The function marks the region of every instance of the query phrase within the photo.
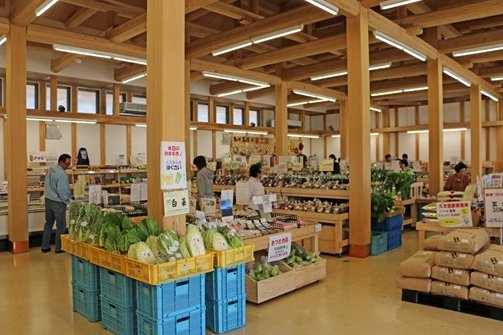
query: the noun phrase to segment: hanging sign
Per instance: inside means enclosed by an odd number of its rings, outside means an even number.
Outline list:
[[[187,189],[186,174],[186,161],[185,142],[173,142],[163,141],[161,144],[161,190]]]
[[[503,189],[484,189],[485,201],[485,205],[486,227],[503,227]]]
[[[269,237],[268,261],[268,262],[272,262],[281,260],[289,256],[291,251],[292,236],[290,232],[287,233],[277,234]]]
[[[177,191],[164,192],[164,215],[168,217],[171,216],[181,215],[189,213],[189,207],[190,203],[188,194],[188,190],[179,190]]]
[[[207,217],[215,217],[216,215],[216,202],[215,198],[201,198],[200,201],[200,205],[201,209]]]
[[[471,202],[467,201],[461,202],[447,202],[437,203],[437,215],[440,225],[446,227],[472,227]]]
[[[257,196],[253,198],[253,203],[256,205],[262,205],[263,207],[263,212],[266,213],[271,213],[272,211],[272,203],[278,200],[276,194],[266,194],[268,195]]]
[[[249,187],[248,182],[241,182],[241,181],[236,183],[236,204],[239,205],[248,205],[249,203]]]
[[[101,204],[101,197],[102,193],[101,192],[102,190],[101,185],[90,185],[89,187],[88,196],[89,196],[88,200],[90,204]]]
[[[333,159],[323,159],[319,161],[319,171],[333,172],[334,161]]]

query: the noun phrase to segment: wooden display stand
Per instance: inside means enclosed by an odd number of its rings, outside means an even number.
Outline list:
[[[248,301],[258,304],[271,299],[295,290],[295,274],[293,270],[281,262],[279,267],[282,273],[278,276],[258,281],[253,280],[249,275],[246,275],[246,297]]]
[[[418,212],[416,200],[415,198],[411,198],[409,199],[402,200],[396,202],[394,206],[406,208],[404,207],[409,207],[410,217],[404,217],[403,224],[403,226],[410,225],[415,225],[418,220]]]

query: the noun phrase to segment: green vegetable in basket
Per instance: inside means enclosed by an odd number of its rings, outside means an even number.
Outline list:
[[[160,253],[163,258],[168,259],[172,256],[178,251],[179,246],[179,242],[177,234],[173,230],[168,230],[158,235],[158,244]]]
[[[152,251],[149,247],[145,242],[139,242],[130,246],[130,250],[128,250],[128,257],[137,260],[141,262],[152,264],[156,264],[157,260]]]
[[[161,263],[167,261],[167,258],[163,256],[163,255],[160,250],[159,244],[159,240],[158,236],[154,236],[152,235],[147,238],[147,239],[145,243],[149,246],[157,260],[158,263]]]
[[[180,238],[180,241],[179,250],[183,258],[188,258],[192,257],[187,246],[187,244],[186,237],[184,236]]]
[[[196,225],[188,224],[187,227],[186,236],[188,249],[193,257],[206,255],[205,254],[206,252],[202,236],[199,230]]]

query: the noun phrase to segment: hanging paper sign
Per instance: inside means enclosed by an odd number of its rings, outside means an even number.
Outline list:
[[[253,203],[256,205],[262,205],[264,214],[265,213],[271,213],[272,211],[272,203],[278,200],[276,194],[266,194],[268,195],[257,196],[253,198]]]
[[[216,171],[217,163],[218,162],[213,161],[212,162],[208,162],[207,165],[207,167],[209,170]]]
[[[101,185],[90,185],[89,188],[89,196],[88,200],[90,204],[101,204],[101,192],[102,190]]]
[[[201,201],[201,209],[205,214],[208,217],[215,217],[216,215],[216,202],[215,198],[201,198],[200,203]]]
[[[282,260],[290,255],[291,249],[292,236],[290,232],[287,233],[277,234],[269,237],[268,261],[268,262],[272,262]]]
[[[487,189],[484,191],[485,199],[485,205],[486,227],[503,227],[503,189]]]
[[[341,160],[339,164],[340,164],[340,168],[341,174],[344,174],[348,172],[348,162],[345,160]]]
[[[237,182],[236,185],[236,204],[239,205],[248,205],[249,203],[249,187],[248,182]]]
[[[140,188],[141,194],[141,198],[140,196],[141,201],[147,201],[148,199],[148,184],[146,182],[142,182]]]
[[[47,162],[47,156],[45,152],[38,152],[34,153],[30,153],[28,156],[28,163],[43,163]]]
[[[485,187],[490,188],[499,188],[503,187],[503,174],[491,174],[487,176],[482,177],[484,178],[484,183]]]
[[[186,163],[185,142],[173,142],[163,141],[161,144],[161,189],[165,190],[182,189],[187,189],[186,174]]]
[[[471,202],[467,201],[462,202],[447,202],[437,203],[437,215],[440,225],[446,227],[472,227]]]
[[[181,215],[189,213],[189,205],[190,203],[188,195],[188,190],[179,190],[177,191],[164,192],[164,212],[166,217],[172,216]]]
[[[130,202],[140,202],[141,200],[141,183],[133,183],[132,185],[131,183],[130,198]]]
[[[323,159],[319,161],[319,171],[331,172],[333,171],[334,161],[333,159]]]

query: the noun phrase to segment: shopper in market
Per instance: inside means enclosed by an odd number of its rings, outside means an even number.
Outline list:
[[[213,182],[214,184],[214,172],[206,167],[207,163],[204,156],[198,156],[194,158],[193,163],[197,168],[198,172],[197,173],[197,187],[198,191],[197,196],[197,202],[199,205],[201,198],[210,198],[214,197]]]
[[[254,204],[254,197],[265,195],[265,190],[260,180],[261,178],[262,168],[260,163],[250,165],[249,176],[249,181],[248,185],[249,191],[249,208],[253,209],[258,211],[259,210],[258,206]]]
[[[392,159],[392,158],[391,154],[386,154],[385,157],[385,162],[387,163],[391,163]]]
[[[340,174],[340,164],[339,164],[337,159],[335,155],[334,154],[330,154],[329,157],[331,159],[334,161],[333,166],[333,174]]]
[[[402,160],[404,160],[408,162],[408,154],[404,153],[403,155],[402,153]]]
[[[65,172],[71,165],[71,156],[67,154],[62,154],[58,160],[58,164],[47,171],[45,179],[44,193],[45,197],[45,217],[46,221],[44,226],[42,246],[41,252],[46,253],[51,251],[50,242],[54,222],[56,222],[55,253],[62,253],[60,236],[65,232],[66,226],[66,209],[71,199],[72,195],[68,181],[68,177]]]
[[[454,168],[455,169],[455,173],[449,176],[444,186],[444,191],[465,191],[466,187],[470,184],[470,178],[466,174],[466,170],[467,166],[463,162],[459,162]]]
[[[307,156],[303,153],[304,145],[303,143],[299,143],[298,148],[299,149],[298,152],[297,157],[298,157],[302,159],[303,167],[306,168],[307,166]]]
[[[401,170],[406,169],[404,168],[408,168],[409,164],[407,160],[403,159],[399,161],[399,166]]]

